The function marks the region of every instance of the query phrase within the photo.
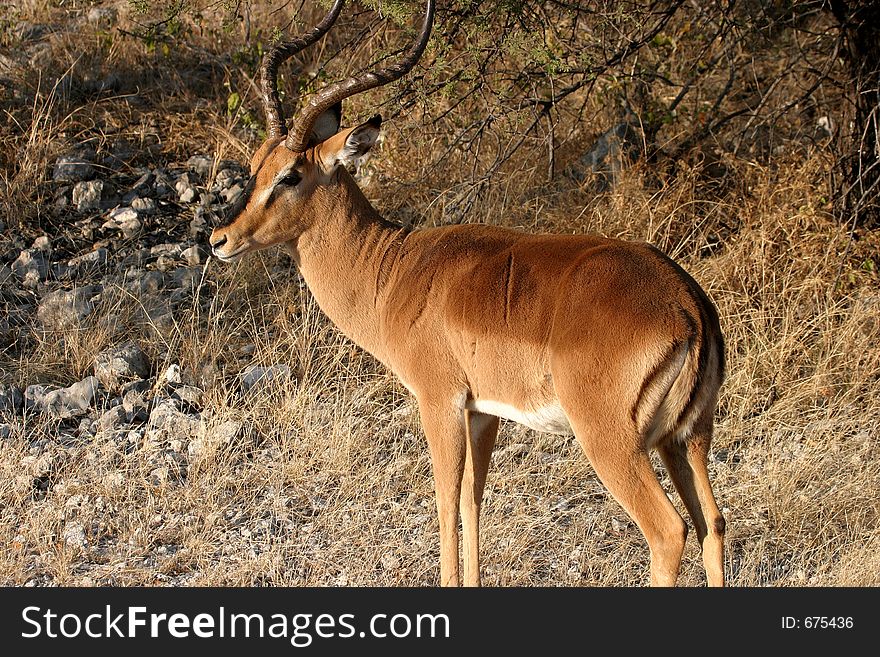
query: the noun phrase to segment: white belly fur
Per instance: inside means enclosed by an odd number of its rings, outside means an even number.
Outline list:
[[[526,411],[517,408],[504,403],[488,400],[469,400],[465,403],[467,409],[499,417],[517,422],[537,431],[561,435],[572,435],[573,433],[570,423],[562,407],[557,404]]]

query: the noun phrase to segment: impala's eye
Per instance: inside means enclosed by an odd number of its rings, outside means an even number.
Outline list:
[[[295,171],[290,171],[282,180],[281,178],[280,184],[287,186],[293,187],[299,184],[302,179],[301,175]]]

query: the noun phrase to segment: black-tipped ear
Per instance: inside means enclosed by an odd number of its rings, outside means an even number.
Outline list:
[[[339,130],[341,124],[342,112],[342,103],[340,101],[322,113],[315,122],[309,142],[309,148],[322,142],[336,134]]]

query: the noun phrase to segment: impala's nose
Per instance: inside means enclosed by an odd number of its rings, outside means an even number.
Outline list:
[[[209,243],[212,248],[214,255],[218,255],[217,250],[224,245],[227,241],[227,235],[220,233],[219,235],[217,230],[212,232],[212,233],[209,239]]]

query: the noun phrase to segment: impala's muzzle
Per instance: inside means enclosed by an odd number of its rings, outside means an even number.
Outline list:
[[[244,250],[245,244],[231,251],[227,250],[231,246],[235,246],[229,244],[230,239],[229,232],[238,217],[247,207],[256,186],[256,175],[251,175],[243,191],[227,210],[221,224],[215,228],[209,238],[209,242],[213,255],[224,261],[232,260]]]

